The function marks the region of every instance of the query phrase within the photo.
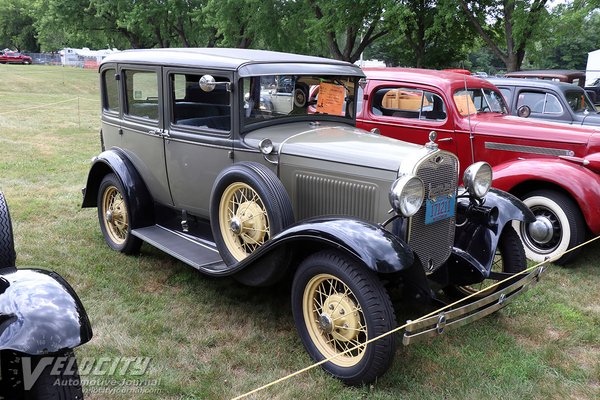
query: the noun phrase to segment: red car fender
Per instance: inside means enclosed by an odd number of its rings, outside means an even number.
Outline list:
[[[535,159],[515,160],[493,167],[493,187],[510,192],[518,185],[527,182],[547,182],[558,186],[570,194],[577,203],[589,228],[595,235],[600,234],[600,188],[600,176],[592,171],[578,164],[564,160],[548,159]]]

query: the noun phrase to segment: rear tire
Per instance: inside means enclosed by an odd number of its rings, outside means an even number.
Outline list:
[[[11,267],[15,267],[16,263],[16,254],[14,246],[14,239],[12,225],[9,210],[4,196],[2,192],[0,192],[0,268]]]
[[[119,179],[113,172],[105,176],[101,182],[99,187],[97,200],[98,216],[101,230],[108,245],[115,250],[127,254],[134,254],[139,252],[142,243],[141,239],[136,237],[131,234],[131,202],[128,198]]]

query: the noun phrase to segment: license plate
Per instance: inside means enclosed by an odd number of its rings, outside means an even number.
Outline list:
[[[435,200],[431,199],[426,199],[426,207],[425,224],[430,224],[442,220],[449,218],[455,215],[455,196],[454,194],[450,196],[438,196]]]

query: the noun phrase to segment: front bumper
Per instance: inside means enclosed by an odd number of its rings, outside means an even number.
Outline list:
[[[451,309],[426,318],[414,321],[407,321],[405,332],[403,338],[403,344],[408,345],[430,337],[438,336],[449,330],[457,328],[477,320],[495,312],[510,303],[512,300],[538,282],[540,278],[547,270],[543,265],[535,269],[511,285],[488,296],[455,309]]]

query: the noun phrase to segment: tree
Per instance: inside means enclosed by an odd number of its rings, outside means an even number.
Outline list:
[[[37,52],[39,48],[36,38],[36,32],[33,26],[34,19],[28,14],[29,4],[26,0],[2,0],[0,3],[0,44],[1,48],[13,48],[20,51],[25,50],[32,52]]]
[[[443,13],[444,8],[439,6],[442,0],[401,0],[396,2],[395,6],[386,13],[386,25],[392,27],[384,40],[380,40],[372,44],[366,53],[368,57],[384,59],[388,65],[399,65],[415,67],[444,68],[452,66],[465,58],[468,51],[472,50],[473,34],[469,31],[462,28],[462,21],[453,13]]]
[[[525,56],[527,47],[530,43],[543,28],[544,24],[548,17],[548,12],[545,7],[548,0],[458,0],[459,7],[466,19],[498,58],[505,63],[507,71],[515,71],[520,69]]]
[[[545,68],[586,69],[587,53],[600,48],[600,36],[594,27],[600,27],[600,0],[576,0],[571,3],[557,5],[552,11],[548,25],[548,30],[544,36],[539,36],[533,44],[525,61],[532,68]]]
[[[362,52],[372,43],[390,33],[390,28],[384,24],[386,10],[394,7],[393,2],[386,0],[307,0],[315,18],[310,30],[313,36],[320,35],[324,37],[331,56],[336,59],[354,62],[358,60]]]

